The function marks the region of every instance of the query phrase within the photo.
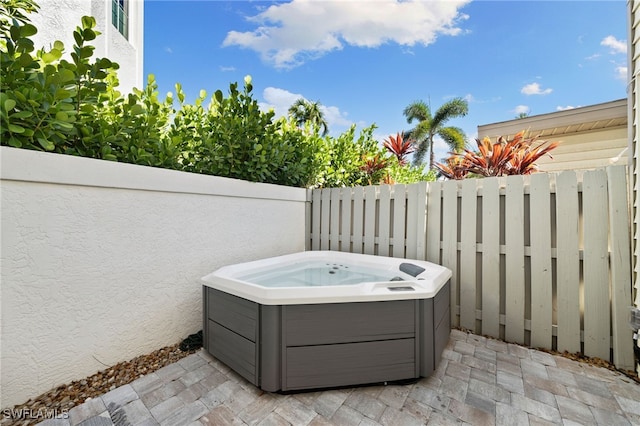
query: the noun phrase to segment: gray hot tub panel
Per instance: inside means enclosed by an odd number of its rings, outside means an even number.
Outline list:
[[[449,288],[448,282],[433,299],[404,300],[396,301],[269,306],[260,304],[204,286],[204,345],[206,350],[252,383],[266,391],[287,391],[395,381],[428,376],[434,371],[448,340],[450,331]]]

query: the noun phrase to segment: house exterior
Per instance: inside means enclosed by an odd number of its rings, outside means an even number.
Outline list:
[[[640,309],[640,283],[638,279],[640,248],[638,232],[640,231],[640,216],[638,186],[640,182],[640,153],[638,147],[638,143],[640,131],[640,115],[639,111],[640,105],[640,85],[638,78],[640,71],[640,1],[634,0],[628,0],[627,4],[628,10],[627,18],[628,42],[628,56],[627,60],[628,68],[628,83],[627,90],[628,94],[629,138],[631,142],[629,165],[631,196],[631,212],[632,222],[631,227],[633,260],[632,279],[635,292],[635,306]],[[636,369],[640,376],[640,363]],[[640,348],[640,339],[635,342]]]
[[[511,138],[519,131],[527,131],[530,136],[537,136],[539,141],[561,141],[560,145],[551,152],[552,157],[544,156],[537,161],[541,171],[550,172],[569,170],[602,168],[611,165],[627,165],[629,160],[628,114],[627,99],[620,99],[604,103],[506,121],[478,126],[478,138],[487,136],[494,140],[500,136]]]
[[[120,83],[119,89],[124,93],[131,92],[133,87],[143,88],[143,64],[144,4],[143,0],[46,0],[38,2],[40,9],[38,13],[30,16],[32,23],[38,28],[38,32],[33,38],[36,49],[43,47],[50,47],[54,41],[59,40],[64,43],[67,56],[71,52],[74,45],[73,30],[80,25],[82,16],[93,16],[97,21],[96,29],[102,34],[91,42],[95,47],[94,57],[106,57],[120,65],[118,72]]]

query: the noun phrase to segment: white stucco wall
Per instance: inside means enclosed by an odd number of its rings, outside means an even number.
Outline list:
[[[1,242],[0,293],[1,318],[0,365],[0,406],[4,408],[23,402],[61,384],[85,377],[114,364],[177,342],[202,328],[201,286],[199,278],[223,265],[304,250],[306,190],[82,158],[0,147]]]
[[[74,45],[73,32],[81,23],[82,16],[93,16],[96,20],[96,28],[102,34],[90,43],[95,47],[94,58],[101,57],[106,57],[120,65],[118,72],[120,83],[119,89],[124,93],[130,92],[133,87],[142,88],[145,82],[143,74],[143,60],[144,4],[143,0],[129,0],[129,36],[127,40],[111,23],[111,0],[39,0],[40,9],[38,13],[30,15],[31,22],[38,28],[38,32],[33,38],[36,49],[43,47],[49,48],[56,39],[64,42],[66,55],[70,57]]]

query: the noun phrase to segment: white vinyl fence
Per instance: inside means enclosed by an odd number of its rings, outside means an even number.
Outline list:
[[[630,225],[626,167],[616,166],[605,169],[585,172],[568,171],[557,174],[540,173],[532,175],[399,185],[310,190],[307,224],[310,231],[308,247],[313,250],[334,250],[427,260],[444,265],[452,270],[452,324],[473,332],[535,347],[577,353],[612,361],[618,368],[633,369],[632,333],[627,323],[632,291]]]

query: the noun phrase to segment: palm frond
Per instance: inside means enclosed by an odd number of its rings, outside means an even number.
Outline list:
[[[466,148],[467,142],[466,136],[463,130],[461,128],[450,126],[439,129],[438,134],[445,142],[453,152],[462,152]]]
[[[425,102],[421,101],[415,101],[404,109],[403,114],[407,118],[407,123],[411,124],[415,120],[421,122],[427,120],[431,121],[431,112],[429,106]]]
[[[468,105],[467,101],[461,98],[455,98],[443,104],[435,113],[432,120],[434,129],[440,127],[445,123],[452,118],[461,117],[465,116],[468,112]]]

